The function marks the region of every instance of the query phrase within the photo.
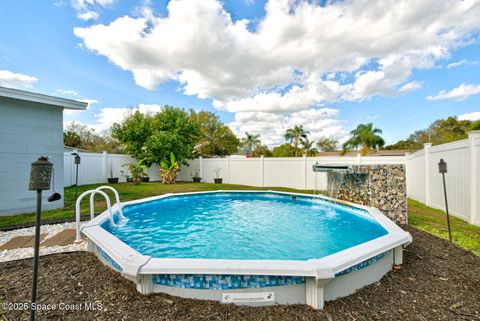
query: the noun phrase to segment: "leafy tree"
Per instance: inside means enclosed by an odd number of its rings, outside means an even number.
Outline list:
[[[81,138],[76,132],[69,130],[68,131],[64,131],[64,145],[67,146],[72,147],[76,147],[80,148],[82,142]]]
[[[467,120],[459,120],[455,117],[450,117],[448,118],[434,121],[427,129],[419,130],[412,134],[405,140],[401,140],[394,144],[385,147],[385,149],[401,149],[413,151],[422,149],[424,144],[429,142],[435,145],[451,142],[464,139],[468,136],[467,132],[476,128],[480,128],[480,121],[474,122]]]
[[[384,146],[385,143],[383,139],[379,134],[381,134],[382,130],[373,127],[372,122],[367,124],[362,124],[358,125],[356,129],[353,130],[349,133],[353,136],[343,144],[343,155],[351,148],[357,149],[360,148],[363,155],[367,155],[371,149],[378,149]]]
[[[303,128],[303,125],[296,125],[292,128],[287,129],[285,134],[284,136],[287,141],[288,141],[294,146],[295,150],[295,157],[299,156],[298,155],[298,152],[299,146],[302,140],[306,139],[309,132]]]
[[[252,156],[253,157],[259,157],[262,155],[266,157],[270,157],[274,155],[272,153],[269,149],[268,146],[264,145],[260,145],[253,151]]]
[[[176,156],[176,160],[181,164],[186,164],[188,159],[194,158],[194,147],[198,141],[200,134],[199,128],[184,110],[168,106],[164,106],[159,114],[151,115],[144,115],[137,111],[129,116],[120,124],[114,124],[112,128],[112,135],[125,145],[126,152],[133,157],[137,159],[141,159],[145,165],[149,166],[154,163],[161,164],[161,162],[170,159],[170,153],[174,151]]]
[[[316,144],[319,150],[323,152],[333,152],[337,151],[338,141],[335,139],[330,137],[322,136],[317,142]]]
[[[224,125],[213,112],[201,111],[197,113],[191,110],[190,118],[196,123],[200,130],[200,139],[195,148],[196,155],[209,156],[221,156],[221,157],[230,155],[234,153],[238,150],[239,143],[238,139],[228,126]]]
[[[284,144],[279,146],[274,147],[272,150],[273,157],[291,157],[295,156],[296,150],[291,144],[287,143]]]
[[[480,130],[480,120],[474,122],[468,127],[468,131],[479,130]]]
[[[254,134],[250,134],[247,132],[246,131],[244,139],[243,137],[241,141],[241,146],[244,148],[248,148],[251,153],[253,153],[255,149],[259,147],[261,144],[260,136],[259,134],[255,135]]]
[[[302,152],[307,156],[314,156],[318,154],[318,151],[315,146],[315,142],[313,141],[309,141],[308,138],[306,138],[301,142],[302,144]]]
[[[94,152],[99,152],[106,151],[112,153],[119,153],[123,152],[123,148],[118,141],[112,138],[109,130],[105,130],[100,134],[96,134],[94,130],[87,126],[73,122],[68,124],[64,132],[64,145],[72,147],[76,147]]]

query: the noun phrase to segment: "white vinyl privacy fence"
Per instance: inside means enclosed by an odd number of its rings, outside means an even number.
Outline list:
[[[222,158],[200,158],[189,161],[189,166],[182,166],[178,177],[179,181],[191,181],[191,177],[198,171],[203,182],[212,182],[217,174],[226,184],[237,184],[264,187],[286,187],[298,189],[326,189],[327,179],[325,173],[314,175],[312,165],[316,163],[327,165],[341,164],[345,165],[402,164],[406,165],[407,183],[407,193],[409,197],[436,208],[445,209],[442,183],[437,164],[442,157],[448,163],[448,172],[446,176],[450,210],[452,214],[480,226],[480,131],[470,133],[468,139],[447,144],[433,146],[426,144],[424,149],[407,156],[359,156],[351,157],[343,156],[284,158],[248,158],[234,156]],[[121,175],[122,165],[126,163],[135,163],[134,159],[127,155],[109,154],[105,153],[80,153],[81,161],[79,168],[79,185],[99,183],[105,183],[110,174],[124,182],[125,178]],[[73,156],[65,152],[64,173],[65,186],[75,185],[75,168]],[[155,164],[148,171],[151,181],[159,181],[159,168]]]
[[[468,139],[435,146],[426,143],[423,149],[406,157],[407,171],[407,192],[408,196],[429,206],[438,208],[445,209],[445,202],[443,188],[442,177],[438,170],[438,164],[441,158],[448,163],[448,171],[445,175],[446,180],[449,208],[451,213],[473,224],[480,225],[480,131],[469,132]]]
[[[81,158],[80,164],[78,167],[78,185],[106,183],[108,177],[118,177],[121,183],[126,181],[126,180],[122,173],[122,171],[129,173],[127,167],[123,167],[124,164],[131,163],[136,163],[136,160],[128,155],[120,154],[108,154],[107,152],[99,153],[90,153],[78,152]],[[76,166],[74,163],[74,156],[69,153],[64,153],[64,186],[70,186],[75,184]],[[160,172],[158,166],[152,166],[148,171],[151,181],[157,181],[161,179],[156,174]]]
[[[182,167],[179,176],[179,180],[191,180],[191,176],[197,171],[199,172],[203,182],[212,182],[218,173],[219,178],[222,178],[224,183],[231,184],[237,184],[264,187],[286,187],[298,189],[306,189],[311,190],[316,186],[319,190],[326,189],[327,178],[325,173],[318,173],[316,177],[317,181],[315,183],[315,176],[312,170],[312,166],[316,163],[324,165],[347,164],[351,165],[382,164],[405,164],[405,157],[401,156],[363,157],[359,155],[354,157],[343,157],[339,156],[329,157],[311,157],[267,158],[263,157],[255,158],[236,157],[216,158],[201,158],[191,161],[189,167]]]

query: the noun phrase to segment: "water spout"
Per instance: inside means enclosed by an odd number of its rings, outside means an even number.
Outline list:
[[[327,196],[334,198],[337,198],[338,194],[338,193],[346,175],[345,173],[333,171],[328,171],[327,174]]]

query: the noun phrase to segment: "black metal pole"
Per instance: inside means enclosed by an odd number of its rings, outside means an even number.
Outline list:
[[[38,268],[39,262],[39,254],[40,234],[41,212],[41,206],[42,190],[37,190],[36,209],[36,217],[35,234],[34,257],[33,275],[32,284],[32,292],[30,318],[31,321],[35,320],[35,312],[36,312],[33,308],[33,304],[36,303],[37,289]]]
[[[450,225],[449,212],[448,206],[447,193],[445,179],[445,173],[442,173],[443,182],[444,194],[445,198],[445,202],[447,218],[448,229],[449,237],[450,242],[452,242],[451,229]]]
[[[77,196],[78,182],[78,170],[79,164],[76,164],[76,171],[75,186],[75,201],[77,200]]]

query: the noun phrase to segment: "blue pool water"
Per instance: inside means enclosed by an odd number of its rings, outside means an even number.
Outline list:
[[[214,193],[178,196],[127,206],[122,210],[128,221],[119,226],[110,226],[107,220],[102,227],[142,254],[158,258],[190,258],[260,260],[304,260],[323,257],[379,237],[388,234],[386,230],[373,219],[367,211],[323,200],[301,197],[293,200],[291,196],[269,193]]]

